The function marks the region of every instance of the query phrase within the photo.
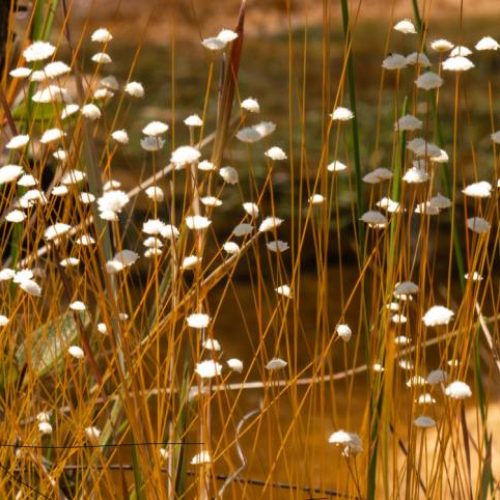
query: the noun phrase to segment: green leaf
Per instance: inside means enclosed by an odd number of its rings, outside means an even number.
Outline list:
[[[33,369],[38,377],[41,377],[54,368],[64,355],[74,339],[78,336],[78,330],[76,322],[74,318],[74,313],[65,313],[58,318],[55,322],[48,323],[37,330],[33,334],[31,351],[30,356]],[[24,365],[27,361],[26,344],[22,344],[17,348],[16,357],[19,366]],[[84,326],[88,325],[89,321],[88,315],[82,314],[82,322]]]

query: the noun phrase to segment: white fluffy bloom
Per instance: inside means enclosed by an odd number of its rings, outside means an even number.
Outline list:
[[[236,358],[231,358],[226,361],[226,362],[229,368],[234,371],[238,373],[242,373],[243,369],[243,362],[240,360]]]
[[[220,375],[222,371],[222,365],[215,361],[211,360],[206,360],[196,364],[195,373],[199,376],[204,379],[208,379],[213,378]]]
[[[361,439],[358,434],[344,431],[345,430],[340,430],[331,434],[328,440],[328,442],[337,446],[343,447],[343,455],[347,457],[361,453],[363,451]]]
[[[201,263],[202,259],[199,257],[195,255],[191,255],[184,257],[184,258],[181,265],[181,269],[183,270],[187,270],[195,268],[197,265]]]
[[[398,213],[402,211],[402,209],[400,203],[395,201],[388,197],[384,197],[376,203],[376,206],[383,209],[387,210],[390,213]]]
[[[451,207],[452,203],[450,199],[438,193],[436,196],[432,197],[429,201],[429,203],[440,210],[446,209]]]
[[[270,251],[275,252],[283,252],[287,251],[289,248],[289,244],[281,240],[274,240],[276,241],[271,241],[266,244],[266,246]]]
[[[27,216],[23,211],[16,209],[15,209],[11,211],[5,216],[5,220],[12,223],[17,223],[21,222],[27,218]]]
[[[260,111],[260,106],[257,100],[254,98],[249,97],[249,98],[244,99],[241,103],[241,108],[249,112],[254,113],[259,113]]]
[[[79,105],[75,104],[67,104],[63,109],[60,116],[61,116],[62,121],[69,117],[78,112],[80,109]]]
[[[219,169],[219,174],[224,181],[228,184],[233,185],[237,184],[239,182],[239,178],[238,171],[234,168],[230,166],[225,166]]]
[[[204,206],[215,208],[213,207],[218,207],[222,205],[224,203],[220,199],[214,196],[206,196],[199,199]]]
[[[76,244],[84,246],[90,246],[95,244],[95,240],[92,236],[88,235],[83,235],[79,237],[75,240]],[[101,216],[102,218],[102,213]]]
[[[107,28],[100,28],[96,30],[91,34],[91,41],[93,42],[102,43],[106,43],[110,42],[113,38],[113,37]]]
[[[251,224],[246,223],[243,223],[236,225],[232,232],[236,237],[242,237],[250,234],[253,232],[254,228]]]
[[[467,227],[474,232],[481,234],[488,233],[491,228],[491,227],[490,223],[483,218],[479,217],[473,217],[467,219]]]
[[[276,293],[277,293],[288,298],[293,298],[291,289],[289,285],[285,284],[283,285],[281,285],[275,288]]]
[[[203,126],[203,122],[199,115],[197,114],[193,114],[189,116],[184,120],[184,124],[188,127],[201,127]]]
[[[216,170],[216,169],[215,165],[211,162],[207,160],[202,160],[202,161],[198,163],[198,170],[205,171],[212,171]]]
[[[166,123],[159,121],[152,121],[145,126],[142,130],[142,133],[147,136],[154,137],[162,135],[168,131],[169,127]]]
[[[38,91],[32,96],[32,101],[38,103],[44,103],[61,102],[66,100],[68,95],[67,90],[57,85],[50,85]]]
[[[467,71],[471,69],[475,66],[467,57],[461,56],[453,56],[455,57],[450,57],[445,60],[442,64],[443,70],[447,71],[458,72],[462,72]]]
[[[412,184],[416,184],[425,182],[429,180],[429,175],[425,170],[416,167],[412,167],[403,175],[402,180],[407,183]]]
[[[84,358],[84,353],[83,349],[78,346],[74,345],[73,345],[68,348],[68,353],[73,357],[76,359],[80,360]]]
[[[463,194],[470,197],[481,198],[486,198],[490,196],[492,190],[492,186],[489,182],[485,181],[481,181],[469,185],[464,189],[462,191]]]
[[[172,152],[170,162],[175,165],[175,168],[178,169],[194,163],[197,163],[201,155],[200,151],[198,149],[191,146],[180,146]]]
[[[354,118],[354,113],[349,109],[345,107],[338,107],[334,109],[334,110],[330,115],[333,121],[346,121],[350,120]]]
[[[26,146],[30,139],[29,135],[20,134],[22,135],[17,135],[11,138],[5,147],[10,150],[16,150],[24,148]]]
[[[439,208],[438,208],[429,201],[428,201],[417,204],[415,209],[415,213],[419,214],[430,215],[438,215],[440,211]]]
[[[49,63],[44,67],[43,71],[48,78],[57,78],[65,74],[68,74],[72,69],[65,63],[61,61],[55,61],[50,63]]]
[[[387,70],[397,70],[405,68],[407,65],[406,57],[400,54],[394,53],[388,56],[384,59],[382,63],[382,67]]]
[[[59,140],[65,136],[66,134],[65,132],[57,128],[54,128],[47,130],[43,133],[41,138],[40,141],[42,144],[46,144]]]
[[[10,71],[9,74],[12,78],[16,78],[23,79],[27,78],[31,75],[32,71],[30,68],[24,67],[19,67]]]
[[[472,54],[472,52],[468,47],[464,46],[455,46],[450,53],[450,57],[454,57],[459,56],[466,57]]]
[[[165,144],[165,140],[164,140],[160,137],[154,137],[148,136],[142,139],[141,138],[140,144],[142,148],[146,151],[151,152],[160,151],[158,150],[162,149]]]
[[[278,227],[283,223],[283,219],[282,219],[272,216],[265,218],[261,223],[258,229],[260,231],[258,232],[272,231],[272,230],[277,228]]]
[[[114,257],[106,263],[106,271],[110,274],[114,274],[120,272],[125,269],[133,265],[137,260],[139,256],[136,252],[126,249],[119,252],[115,253]]]
[[[413,422],[415,426],[421,428],[425,428],[423,429],[434,427],[436,424],[435,420],[430,417],[424,415],[420,415],[422,416],[417,417]]]
[[[106,53],[102,52],[98,52],[92,56],[91,60],[97,64],[110,64],[112,61],[111,57]]]
[[[454,46],[453,43],[452,43],[445,39],[437,39],[431,43],[431,47],[434,51],[442,53],[443,52],[447,52],[451,50]]]
[[[48,435],[52,434],[53,430],[52,426],[49,422],[45,421],[42,421],[38,423],[38,429],[40,433],[44,435]]]
[[[362,215],[360,219],[361,220],[369,225],[369,227],[377,228],[381,228],[385,227],[388,223],[388,221],[385,215],[375,210],[369,210]]]
[[[145,91],[143,85],[139,82],[133,81],[128,83],[127,83],[124,88],[124,92],[133,97],[139,98],[143,98],[145,94]]]
[[[41,296],[41,288],[34,280],[30,279],[27,279],[19,283],[20,288],[24,291],[29,294],[37,297]]]
[[[443,83],[443,79],[437,74],[431,71],[429,71],[420,75],[415,81],[416,86],[425,90],[430,90],[435,89],[441,87]]]
[[[69,257],[64,259],[63,259],[58,263],[63,267],[72,267],[76,266],[80,263],[80,259],[73,257]]]
[[[29,62],[41,61],[47,59],[52,56],[55,52],[55,47],[51,44],[47,42],[43,41],[35,41],[30,45],[23,51],[23,55],[26,61]]]
[[[69,171],[63,175],[60,182],[65,185],[69,185],[78,183],[86,179],[87,176],[86,173],[79,170],[74,169]]]
[[[398,119],[394,127],[396,131],[413,131],[422,128],[423,122],[414,116],[413,115],[407,114]]]
[[[83,116],[88,119],[93,121],[99,119],[101,116],[101,112],[99,108],[94,104],[90,103],[83,106],[80,111]]]
[[[162,189],[157,186],[149,186],[145,191],[146,196],[150,199],[154,201],[160,202],[164,200],[164,193]]]
[[[114,93],[108,89],[104,88],[99,88],[93,91],[93,98],[96,100],[106,100],[112,98],[114,95]]]
[[[395,30],[400,32],[404,34],[415,34],[417,33],[414,25],[410,19],[403,19],[395,24],[393,28]]]
[[[489,36],[487,36],[480,39],[475,46],[476,50],[481,51],[492,50],[497,51],[500,47],[500,45],[496,40]]]
[[[426,326],[435,326],[446,325],[450,323],[454,316],[454,312],[446,307],[437,305],[439,306],[432,306],[423,316],[422,320]]]
[[[336,332],[339,337],[345,342],[349,342],[352,336],[352,331],[350,327],[346,324],[338,324],[336,328]]]
[[[265,155],[266,156],[272,160],[277,161],[282,161],[287,159],[287,155],[286,154],[280,147],[274,146],[269,149],[264,153]]]
[[[210,226],[211,222],[208,218],[200,215],[194,215],[192,216],[187,216],[185,220],[187,227],[192,230],[202,230],[207,228]]]
[[[101,434],[101,430],[97,427],[93,426],[90,426],[85,428],[85,433],[88,439],[93,440],[98,440]]]
[[[249,216],[254,217],[258,217],[259,213],[259,210],[258,205],[252,202],[246,202],[242,204],[244,210]]]
[[[406,61],[407,65],[418,65],[422,67],[427,67],[431,66],[431,65],[430,61],[425,53],[419,52],[413,52],[407,56],[406,57]]]
[[[280,358],[273,358],[265,365],[266,369],[271,371],[279,369],[281,369],[287,366],[287,362]]]
[[[79,311],[79,312],[87,310],[85,304],[81,301],[73,301],[69,306],[70,309],[74,311]]]
[[[56,196],[65,196],[69,191],[68,187],[64,185],[60,185],[58,186],[54,186],[51,192],[51,195]]]
[[[197,454],[191,459],[190,464],[193,465],[201,465],[211,463],[211,456],[209,451],[204,450]]]
[[[117,130],[113,132],[112,131],[111,137],[117,142],[125,145],[129,143],[129,137],[127,131],[123,129],[119,130]]]
[[[166,224],[160,220],[158,219],[150,219],[143,223],[142,230],[145,234],[152,235],[160,235],[165,228]]]
[[[97,329],[99,333],[103,334],[107,334],[108,330],[108,329],[106,324],[101,322],[97,324]]]
[[[336,160],[327,165],[327,169],[328,171],[333,172],[339,172],[343,171],[347,169],[347,165],[337,160]]]
[[[4,327],[5,326],[9,323],[9,319],[8,317],[4,315],[0,315],[0,327]]]
[[[221,350],[221,345],[219,341],[215,339],[207,339],[202,343],[202,347],[207,350],[212,351],[220,352]]]
[[[33,175],[29,174],[24,174],[18,179],[17,184],[18,186],[27,187],[32,187],[37,185],[38,184],[38,180],[33,177]]]
[[[115,220],[117,215],[117,214],[121,213],[122,210],[129,201],[128,195],[124,192],[120,190],[111,190],[103,193],[103,195],[97,200],[98,208],[101,214],[99,215],[105,220]]]
[[[469,386],[465,382],[459,381],[454,381],[447,386],[445,390],[445,394],[452,399],[461,400],[467,399],[472,396],[472,392]]]
[[[224,251],[230,255],[235,255],[239,253],[240,252],[240,248],[238,244],[234,242],[230,241],[223,243],[223,247]]]
[[[379,167],[365,175],[362,179],[365,183],[373,184],[377,184],[386,180],[390,180],[393,176],[392,172],[388,169],[383,167]]]
[[[401,298],[403,296],[412,295],[418,293],[419,289],[417,285],[414,282],[410,281],[403,281],[405,282],[398,283],[395,288],[393,293],[395,297]]]
[[[163,229],[162,228],[161,235],[162,237],[167,239],[172,240],[179,237],[180,233],[177,227],[173,225],[169,224],[166,224]]]
[[[325,201],[325,197],[321,194],[315,193],[308,198],[308,202],[313,205],[315,205],[323,203]]]
[[[50,226],[44,231],[44,237],[47,241],[51,241],[58,238],[63,235],[67,233],[71,228],[71,226],[67,224],[63,223],[57,223]]]

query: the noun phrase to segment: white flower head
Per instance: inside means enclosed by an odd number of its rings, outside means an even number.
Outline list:
[[[242,205],[245,212],[251,217],[258,217],[259,213],[259,210],[258,205],[252,202],[244,202]]]
[[[276,241],[271,241],[266,244],[266,246],[270,251],[275,252],[281,253],[287,251],[289,248],[289,244],[281,240],[274,240]]]
[[[63,88],[58,85],[50,85],[46,87],[35,92],[32,97],[32,101],[38,103],[48,103],[61,102],[66,100],[68,96],[67,90]]]
[[[403,19],[395,24],[393,28],[395,30],[400,32],[404,34],[416,34],[417,32],[413,23],[410,19]]]
[[[465,382],[459,381],[454,381],[447,386],[445,390],[445,394],[452,399],[461,400],[467,399],[472,396],[472,392],[469,386]]]
[[[144,135],[152,137],[156,137],[164,134],[168,131],[169,127],[166,123],[159,121],[152,121],[145,126],[142,131]]]
[[[313,205],[317,205],[322,203],[325,201],[325,197],[321,194],[317,193],[313,193],[308,199],[308,202]]]
[[[251,113],[259,113],[260,111],[260,106],[257,100],[254,98],[249,97],[243,100],[240,105],[242,109],[247,111]]]
[[[107,28],[100,28],[96,30],[91,34],[91,40],[92,42],[101,43],[109,43],[113,38],[113,37]]]
[[[200,116],[196,114],[193,114],[189,116],[184,120],[184,124],[188,127],[192,128],[201,127],[203,126],[203,121],[200,117]]]
[[[94,54],[91,59],[94,63],[99,64],[109,64],[113,61],[112,60],[108,53],[103,52],[99,52],[95,54]]]
[[[243,369],[243,362],[240,360],[236,358],[231,358],[226,361],[226,362],[228,366],[231,370],[236,372],[238,373],[242,373]]]
[[[82,107],[80,111],[83,116],[88,119],[93,121],[99,119],[101,116],[101,112],[99,108],[94,104],[90,103],[83,106]]]
[[[360,219],[364,222],[368,224],[369,227],[378,228],[382,228],[388,225],[388,221],[385,215],[378,211],[374,210],[369,210],[362,215]]]
[[[281,369],[287,366],[287,362],[280,358],[273,358],[265,365],[266,369],[271,371]]]
[[[345,107],[338,107],[334,109],[334,110],[330,115],[333,121],[348,121],[354,118],[354,113],[349,109]]]
[[[23,51],[23,56],[27,62],[32,62],[41,61],[47,59],[53,55],[56,49],[53,45],[48,42],[42,41],[35,41]]]
[[[222,371],[222,365],[217,362],[213,360],[206,360],[196,364],[195,373],[199,376],[204,379],[210,379],[220,375]]]
[[[212,462],[211,456],[209,451],[204,450],[197,454],[191,459],[190,464],[193,465],[199,465],[208,464]]]
[[[346,324],[341,324],[337,325],[336,330],[335,330],[338,336],[345,342],[349,342],[352,336],[352,331],[350,327]]]
[[[473,217],[468,219],[467,220],[467,227],[474,232],[478,234],[485,234],[489,232],[491,228],[491,224],[488,221],[481,217]]]
[[[124,129],[113,131],[111,135],[112,139],[121,144],[125,145],[129,143],[129,137],[127,132],[125,129]]]
[[[384,59],[382,63],[382,67],[387,70],[399,70],[405,68],[407,65],[406,57],[400,54],[394,53],[388,56]]]
[[[429,90],[436,89],[442,86],[443,80],[439,75],[431,71],[429,71],[420,75],[415,81],[416,86],[425,90]]]
[[[199,215],[195,215],[191,216],[187,216],[185,220],[187,227],[192,230],[201,230],[205,229],[209,227],[212,221],[207,218],[207,217]]]
[[[423,316],[422,320],[426,326],[430,327],[434,326],[447,325],[450,323],[454,316],[454,312],[446,307],[438,305],[436,306],[432,306]]]
[[[439,52],[441,53],[450,51],[454,46],[454,44],[445,39],[437,39],[431,43],[431,47],[434,51]]]
[[[74,345],[73,345],[68,348],[68,353],[73,357],[76,359],[80,360],[84,358],[85,355],[83,349],[78,346]]]
[[[69,307],[71,310],[81,312],[86,310],[86,305],[81,301],[73,301],[69,306]]]
[[[395,131],[414,131],[422,128],[423,122],[419,119],[412,115],[408,114],[398,119],[398,120],[395,124]]]
[[[431,63],[426,54],[422,52],[413,52],[407,56],[406,57],[406,64],[409,65],[417,65],[421,67],[427,67],[431,66]]]
[[[267,150],[264,154],[269,158],[274,161],[282,161],[287,159],[287,155],[286,154],[280,147],[274,146]]]
[[[500,47],[500,45],[496,40],[489,36],[487,36],[480,39],[475,46],[476,50],[481,51],[491,50],[494,51],[498,50]]]
[[[22,135],[17,135],[11,138],[5,147],[10,150],[14,150],[23,149],[28,143],[30,139],[29,135],[20,134]]]
[[[223,244],[223,250],[230,255],[235,255],[239,253],[241,249],[240,248],[238,244],[232,241],[228,241]]]
[[[154,152],[158,151],[163,148],[165,144],[165,140],[158,136],[157,137],[145,136],[147,137],[141,139],[140,144],[142,148],[146,151],[150,152]]]
[[[180,146],[172,152],[170,162],[175,165],[175,168],[178,169],[182,168],[188,165],[194,164],[198,162],[201,156],[201,154],[198,149],[191,146]]]
[[[255,227],[250,224],[246,223],[242,223],[235,226],[235,227],[232,232],[236,237],[243,237],[248,235],[252,233]]]
[[[436,423],[435,420],[428,416],[422,415],[415,419],[413,423],[417,427],[425,429],[433,427],[435,427]]]
[[[336,160],[327,165],[327,169],[328,171],[333,172],[339,172],[343,171],[347,169],[347,165],[337,160]]]
[[[460,46],[456,46],[451,50],[450,54],[450,58],[451,57],[459,56],[466,57],[472,54],[472,52],[468,47],[458,45]]]
[[[221,345],[219,341],[215,339],[209,339],[211,338],[207,339],[202,343],[202,347],[207,350],[211,351],[220,352],[221,350]]]
[[[261,222],[261,223],[258,229],[259,232],[262,232],[271,231],[275,229],[280,226],[283,222],[283,221],[284,220],[277,217],[271,216],[266,218]]]
[[[361,453],[363,451],[361,439],[358,434],[344,431],[345,430],[340,430],[331,434],[328,440],[329,443],[339,446],[343,448],[343,455],[347,457]]]
[[[139,98],[143,98],[145,94],[145,91],[143,85],[139,82],[133,81],[131,82],[130,82],[125,85],[124,92],[133,97]]]
[[[283,285],[281,285],[275,288],[276,293],[285,297],[289,298],[289,299],[293,298],[292,291],[289,285],[285,284]]]
[[[164,193],[162,189],[160,187],[156,186],[149,186],[145,191],[146,196],[153,201],[160,202],[164,200]]]
[[[49,63],[44,67],[43,71],[47,78],[51,79],[58,78],[62,76],[71,72],[71,68],[65,63],[61,61],[56,61]]]
[[[489,182],[485,181],[481,181],[469,185],[464,189],[462,191],[463,194],[470,197],[481,198],[486,198],[491,196],[492,186]]]
[[[9,74],[12,78],[16,78],[23,79],[27,78],[31,75],[32,71],[30,68],[24,67],[19,67],[10,71]]]
[[[17,223],[21,222],[27,218],[27,216],[23,211],[16,209],[13,210],[6,214],[5,219],[6,221],[14,223]]]
[[[57,223],[50,226],[44,231],[44,237],[47,241],[51,241],[57,239],[61,236],[65,234],[71,229],[70,225],[63,223]]]
[[[64,120],[78,112],[80,109],[79,105],[70,103],[64,107],[60,115],[62,120]]]
[[[103,214],[106,214],[106,216],[116,215],[120,213],[130,200],[127,194],[120,190],[111,190],[104,192],[102,196],[97,200],[98,208],[101,213],[101,218],[103,218]],[[105,217],[104,216],[104,220],[110,220]]]
[[[239,178],[238,171],[234,168],[230,166],[225,166],[219,169],[219,174],[224,181],[228,184],[233,185],[237,184],[239,182]]]
[[[457,72],[462,72],[467,71],[471,69],[475,66],[467,57],[461,56],[453,56],[455,57],[450,57],[445,60],[442,64],[442,68],[446,71]]]

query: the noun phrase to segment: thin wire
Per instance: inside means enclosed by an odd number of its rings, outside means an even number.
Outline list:
[[[166,445],[203,445],[205,442],[140,442],[138,443],[124,443],[114,444],[110,443],[100,444],[67,445],[27,445],[7,443],[0,443],[0,448],[4,447],[9,448],[18,448],[41,449],[69,449],[92,448],[119,447],[149,446]]]

